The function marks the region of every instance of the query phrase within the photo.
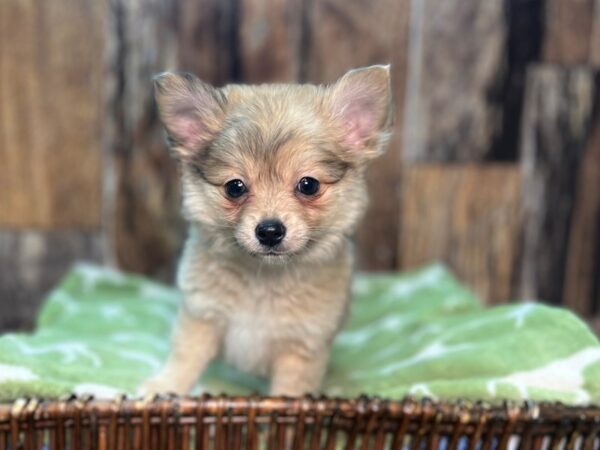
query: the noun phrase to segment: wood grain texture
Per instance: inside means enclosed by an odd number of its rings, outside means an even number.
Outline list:
[[[413,0],[411,4],[411,38],[409,48],[409,58],[405,120],[404,162],[476,162],[488,158],[492,151],[492,145],[497,135],[501,130],[502,106],[489,99],[504,84],[507,28],[505,21],[504,2],[497,1],[427,0]]]
[[[368,270],[392,270],[397,268],[396,254],[400,197],[400,180],[402,131],[408,32],[409,0],[372,2],[367,0],[349,2],[342,0],[313,0],[312,7],[308,12],[309,29],[306,38],[306,61],[302,73],[306,74],[307,81],[319,83],[334,81],[349,69],[365,65],[391,63],[395,121],[393,137],[387,153],[372,164],[368,174],[370,201],[369,208],[357,235],[358,257],[358,267]]]
[[[564,68],[546,65],[534,67],[528,72],[527,87],[522,128],[521,159],[524,224],[519,295],[527,298],[540,299],[554,303],[560,303],[565,285],[565,268],[568,252],[568,239],[572,225],[572,215],[576,198],[577,178],[589,141],[594,112],[594,100],[597,96],[596,78],[592,70],[581,68]]]
[[[301,0],[238,0],[240,69],[244,82],[249,83],[282,82],[296,82],[300,77],[300,72],[302,55],[304,10],[308,3]]]
[[[593,128],[586,143],[581,165],[578,171],[576,186],[576,196],[573,208],[569,233],[565,273],[565,280],[562,295],[565,306],[582,315],[587,316],[599,312],[600,306],[600,137],[600,118],[596,112]],[[596,84],[596,92],[600,94],[600,84]],[[600,109],[600,101],[596,107]]]
[[[409,269],[437,260],[444,262],[487,303],[506,302],[511,298],[516,271],[515,266],[518,256],[519,234],[521,225],[520,212],[520,176],[518,165],[417,165],[405,168],[403,172],[402,207],[399,250],[401,269]]]
[[[3,0],[0,4],[0,162],[0,226],[54,228],[66,226],[76,226],[96,228],[100,227],[100,173],[101,169],[100,128],[102,114],[101,93],[104,66],[102,58],[105,2],[89,0],[39,1],[31,0]]]
[[[106,160],[104,183],[105,203],[104,216],[111,262],[124,269],[168,278],[172,272],[183,234],[179,211],[178,181],[175,164],[168,153],[154,103],[152,77],[160,71],[177,68],[177,44],[174,3],[161,0],[112,0],[109,18],[108,49],[107,59],[111,70],[107,73],[105,150]]]
[[[590,63],[595,69],[600,69],[600,0],[595,0],[594,9],[593,14],[594,16],[591,33]]]
[[[75,261],[82,260],[98,261],[101,257],[100,236],[98,232],[58,231],[14,231],[0,230],[0,301],[0,332],[15,329],[32,329],[38,309],[46,293],[60,280]]]
[[[172,0],[161,2],[167,7],[175,5],[176,30],[170,30],[176,32],[177,48],[173,55],[177,54],[177,65],[180,69],[193,73],[209,83],[218,84],[238,80],[240,76],[239,59],[238,11],[236,6],[239,0]],[[154,20],[164,20],[165,18],[154,15]]]
[[[593,47],[593,40],[594,16],[597,0],[546,0],[546,18],[545,22],[543,58],[544,62],[568,65],[578,65],[590,63]]]
[[[519,147],[521,119],[525,87],[526,71],[530,64],[539,62],[542,50],[545,15],[544,2],[525,0],[505,0],[504,4],[507,33],[502,66],[500,72],[501,86],[486,93],[487,97],[486,101],[499,106],[501,113],[501,122],[500,129],[493,141],[491,148],[486,156],[486,160],[501,162],[516,162],[519,157],[518,151]]]

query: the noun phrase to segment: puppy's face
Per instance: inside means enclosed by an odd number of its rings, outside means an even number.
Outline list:
[[[270,263],[287,262],[293,259],[314,261],[331,257],[352,233],[366,205],[366,193],[363,173],[366,163],[382,151],[390,120],[389,68],[384,65],[351,71],[332,86],[295,85],[229,86],[216,89],[189,75],[164,74],[156,78],[156,96],[161,118],[167,130],[171,146],[182,166],[184,214],[188,220],[201,224],[209,245],[222,252],[241,252]]]

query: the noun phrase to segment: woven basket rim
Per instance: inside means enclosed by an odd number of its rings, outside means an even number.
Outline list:
[[[112,399],[96,399],[92,396],[69,396],[58,399],[20,398],[10,402],[0,402],[0,423],[17,420],[46,419],[59,419],[88,413],[100,418],[121,415],[130,417],[141,415],[158,415],[197,416],[200,411],[204,417],[230,415],[269,416],[273,415],[303,418],[307,416],[335,416],[352,418],[375,415],[389,418],[412,417],[435,417],[437,421],[477,423],[483,420],[497,420],[515,422],[545,422],[584,421],[600,425],[600,405],[592,404],[581,406],[566,405],[560,402],[504,401],[500,404],[493,404],[485,401],[447,400],[435,401],[429,398],[417,399],[410,397],[391,399],[364,396],[349,398],[320,396],[288,397],[211,395],[206,394],[199,396],[149,396],[142,398],[122,396]]]
[[[302,449],[309,445],[311,449],[356,448],[359,439],[363,450],[372,442],[375,449],[384,449],[386,441],[391,443],[389,448],[400,449],[407,440],[411,442],[411,448],[421,448],[421,444],[427,442],[427,448],[437,448],[443,438],[448,450],[463,448],[458,443],[469,442],[469,448],[478,448],[508,450],[511,442],[519,442],[520,449],[541,448],[544,440],[548,440],[551,448],[560,448],[562,442],[569,448],[594,449],[600,441],[600,406],[568,406],[558,403],[505,402],[500,405],[492,405],[485,402],[416,400],[412,398],[396,400],[362,396],[357,398],[300,397],[296,398],[248,396],[205,395],[198,397],[156,396],[141,398],[120,397],[110,400],[71,396],[56,400],[25,398],[0,405],[0,449],[35,449],[47,442],[51,450],[70,448],[66,443],[75,443],[75,448],[189,449],[192,441],[196,449],[211,448],[209,441],[213,441],[217,450],[246,448],[259,450],[261,441],[270,449]]]

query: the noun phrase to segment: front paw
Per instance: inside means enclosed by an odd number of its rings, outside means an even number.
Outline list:
[[[137,394],[140,396],[144,396],[154,394],[183,394],[183,392],[179,392],[174,382],[172,377],[167,377],[160,373],[144,381],[137,390]]]

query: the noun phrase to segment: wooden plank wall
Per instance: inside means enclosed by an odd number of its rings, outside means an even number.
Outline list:
[[[568,229],[560,244],[565,248],[559,276],[561,283],[555,290],[552,300],[556,303],[562,303],[577,312],[586,316],[595,315],[595,329],[600,330],[600,321],[597,317],[600,311],[600,93],[600,2],[592,0],[582,0],[574,2],[551,0],[546,10],[546,37],[543,49],[543,60],[554,69],[554,74],[538,70],[536,74],[532,74],[532,83],[538,84],[547,83],[549,77],[553,77],[564,85],[567,77],[578,77],[578,82],[569,97],[581,99],[575,110],[575,122],[587,119],[570,137],[574,142],[564,148],[559,160],[571,159],[573,150],[577,154],[574,170],[576,175],[566,194],[575,197],[568,218]]]
[[[590,217],[586,213],[594,213],[599,205],[593,203],[600,189],[599,184],[589,184],[581,189],[577,182],[581,177],[584,160],[594,158],[597,151],[591,141],[592,135],[600,125],[597,114],[600,103],[600,78],[593,70],[581,67],[569,68],[543,65],[530,68],[528,75],[528,87],[523,118],[523,130],[521,142],[521,169],[523,181],[522,197],[523,207],[523,229],[520,290],[521,296],[528,298],[542,298],[555,303],[565,302],[580,312],[590,314],[592,310],[586,310],[592,302],[591,296],[583,302],[581,289],[594,282],[593,272],[596,259],[600,256],[595,233],[586,233],[585,242],[581,241],[583,228],[598,226],[600,217]],[[578,250],[583,244],[595,253],[586,263],[583,256]],[[583,278],[577,273],[581,270],[590,271],[589,276]],[[590,202],[590,193],[593,197],[591,204],[583,205],[579,201]],[[588,289],[590,295],[594,295],[592,289]]]
[[[444,1],[443,5],[435,0],[413,0],[411,11],[411,40],[408,50],[409,58],[403,156],[400,237],[398,248],[400,268],[414,268],[435,259],[448,263],[462,279],[467,280],[481,297],[490,302],[506,301],[513,295],[517,266],[517,248],[521,223],[519,217],[520,178],[514,148],[516,141],[514,130],[521,104],[508,102],[524,88],[513,80],[529,59],[535,58],[536,47],[517,57],[510,54],[513,35],[519,32],[510,19],[520,17],[523,11],[509,11],[512,2],[466,2],[459,0]]]
[[[92,0],[37,1],[33,0],[2,0],[0,4],[0,311],[0,328],[32,325],[41,294],[54,284],[75,259],[82,258],[100,260],[101,256],[101,127],[103,114],[102,93],[105,72],[103,56],[106,4]]]
[[[104,96],[106,108],[104,119],[103,145],[104,151],[104,201],[103,228],[105,232],[107,256],[108,261],[126,270],[146,273],[168,278],[172,271],[173,262],[176,258],[182,229],[178,214],[179,206],[176,169],[165,148],[152,94],[152,75],[177,65],[177,8],[174,2],[159,0],[111,0],[107,15],[106,50],[105,55],[107,67]]]
[[[391,62],[395,112],[394,136],[390,150],[369,170],[370,208],[357,236],[359,268],[371,270],[409,269],[434,259],[445,261],[490,304],[525,297],[563,303],[588,317],[597,313],[600,305],[600,138],[597,71],[600,67],[600,6],[598,0],[505,0],[501,2],[414,0],[82,0],[3,0],[0,4],[0,270],[0,311],[18,311],[0,316],[0,327],[30,325],[32,314],[43,293],[76,258],[96,260],[170,280],[185,229],[179,216],[177,168],[166,152],[151,93],[151,75],[166,69],[186,69],[217,85],[233,82],[331,82],[353,66]],[[551,132],[561,130],[558,147]],[[542,94],[550,88],[556,96]]]
[[[101,98],[98,94],[102,88],[104,67],[102,58],[104,6],[102,2],[71,0],[60,2],[38,2],[34,0],[8,0],[0,3],[0,157],[1,163],[0,190],[3,199],[0,203],[0,226],[7,227],[31,226],[43,229],[75,226],[87,228],[98,228],[101,214],[100,201],[101,154],[99,140],[101,133]]]
[[[414,267],[434,258],[445,261],[485,299],[493,304],[513,299],[539,299],[568,306],[584,315],[596,314],[600,301],[598,297],[600,180],[598,176],[599,126],[597,35],[600,24],[600,8],[597,1],[548,0],[544,3],[513,0],[502,2],[445,1],[443,7],[433,0],[413,0],[412,5],[405,129],[403,157],[399,261],[400,268]]]
[[[507,301],[513,294],[512,288],[516,270],[515,265],[518,255],[518,241],[521,227],[520,204],[521,181],[518,168],[507,164],[458,164],[449,166],[440,164],[421,164],[404,168],[402,177],[403,191],[401,215],[401,238],[398,250],[400,260],[405,268],[417,267],[433,260],[443,260],[456,270],[462,280],[470,284],[482,298],[492,301]]]

